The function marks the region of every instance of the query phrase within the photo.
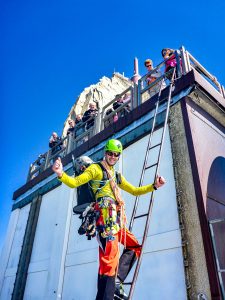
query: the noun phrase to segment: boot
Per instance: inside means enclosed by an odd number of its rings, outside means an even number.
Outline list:
[[[123,287],[122,283],[117,283],[116,285],[114,297],[114,300],[128,300],[128,297],[125,292]]]

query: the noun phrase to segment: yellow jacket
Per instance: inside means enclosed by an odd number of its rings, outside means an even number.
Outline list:
[[[58,178],[59,180],[68,186],[72,188],[75,188],[80,186],[90,181],[90,183],[94,193],[96,192],[99,185],[103,177],[103,173],[101,167],[97,164],[91,164],[81,175],[74,177],[68,176],[67,174],[63,172],[62,177]],[[131,184],[122,176],[121,177],[121,183],[117,185],[123,190],[135,196],[145,194],[154,190],[153,185],[154,184],[150,184],[145,186],[140,187],[136,187]],[[115,201],[115,198],[110,185],[109,181],[106,182],[106,183],[96,195],[96,199],[102,197],[107,196],[113,198]],[[111,169],[115,176],[115,172],[113,167],[111,167]]]

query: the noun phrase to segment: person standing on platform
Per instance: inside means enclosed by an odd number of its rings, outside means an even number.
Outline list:
[[[150,74],[150,75],[146,77],[146,84],[149,85],[154,84],[150,88],[148,91],[150,96],[150,98],[159,92],[161,86],[162,84],[162,88],[165,88],[165,83],[163,78],[162,81],[157,82],[159,83],[153,84],[159,77],[163,76],[162,75],[162,73],[158,70],[156,69],[155,71]],[[154,69],[152,60],[150,59],[146,59],[144,63],[144,64],[146,68],[148,73],[152,71]]]

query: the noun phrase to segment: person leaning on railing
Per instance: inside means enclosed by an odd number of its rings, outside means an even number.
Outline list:
[[[86,141],[87,141],[88,137],[87,136],[83,136],[83,134],[85,131],[85,125],[86,125],[83,121],[82,114],[78,114],[76,115],[75,124],[75,131],[74,136],[76,140],[76,146],[79,146]],[[81,136],[81,138],[78,137]]]
[[[45,162],[46,159],[45,154],[41,154],[37,157],[39,158],[31,165],[31,167],[30,171],[31,175],[30,179],[32,179],[37,176],[43,171]],[[34,171],[37,170],[37,172]]]
[[[146,78],[146,84],[149,85],[152,83],[158,78],[162,75],[160,71],[158,70],[156,70],[148,76]],[[153,65],[153,61],[150,59],[146,59],[144,63],[145,67],[146,67],[147,71],[148,72],[152,71],[154,69]]]
[[[77,137],[82,134],[85,130],[84,126],[85,126],[83,121],[82,120],[82,114],[78,114],[76,115],[75,124],[75,137]]]
[[[117,95],[116,97],[117,97],[116,101],[113,104],[113,109],[116,110],[120,107],[125,103],[128,103],[129,102],[130,98],[127,94],[122,95],[124,96]],[[128,104],[127,105],[122,108],[124,109],[119,110],[117,114],[118,117],[122,117],[128,113],[129,113],[131,109],[130,110],[130,105]]]
[[[41,154],[38,156],[37,163],[36,161],[37,166],[39,166],[41,170],[43,169],[46,159],[46,158],[45,154]]]
[[[51,150],[51,154],[52,156],[58,152],[63,148],[63,146],[61,136],[60,138],[56,132],[53,132],[51,138],[50,136],[49,144],[49,148],[53,149]]]
[[[149,85],[156,81],[158,78],[162,76],[162,73],[158,70],[156,69],[155,71],[148,76],[147,76],[145,80],[147,85]],[[160,91],[161,84],[163,89],[165,87],[165,83],[164,80],[162,79],[163,81],[159,81],[158,83],[154,85],[149,89],[149,93],[150,97],[151,97]],[[146,59],[144,63],[144,64],[146,68],[148,73],[152,71],[154,69],[153,65],[153,61],[150,59]]]
[[[98,113],[98,109],[97,108],[96,103],[92,102],[89,105],[89,109],[86,111],[85,112],[82,119],[83,122],[86,122],[86,128],[87,130],[93,126],[94,126],[95,117],[96,117]]]
[[[168,72],[177,66],[177,61],[175,53],[175,50],[170,48],[163,48],[161,52],[163,59],[164,57],[165,63],[165,69],[164,73],[166,73]],[[169,73],[167,76],[168,79],[171,79],[172,75],[172,73]],[[182,67],[182,62],[180,58],[180,67]]]
[[[118,117],[116,112],[113,114],[112,114],[114,110],[112,109],[114,108],[110,108],[106,110],[105,117],[109,116],[111,114],[113,115],[109,118],[107,118],[104,122],[104,128],[108,127],[111,123],[112,124],[118,120]]]
[[[75,128],[75,124],[74,120],[69,119],[68,121],[69,127],[67,130],[67,136],[70,134],[72,134],[73,136]]]

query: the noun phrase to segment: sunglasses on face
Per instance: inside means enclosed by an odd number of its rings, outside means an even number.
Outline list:
[[[153,66],[151,65],[146,65],[146,68],[151,67]]]
[[[120,153],[110,152],[112,151],[107,151],[106,154],[111,157],[116,157],[117,159],[120,155]]]

